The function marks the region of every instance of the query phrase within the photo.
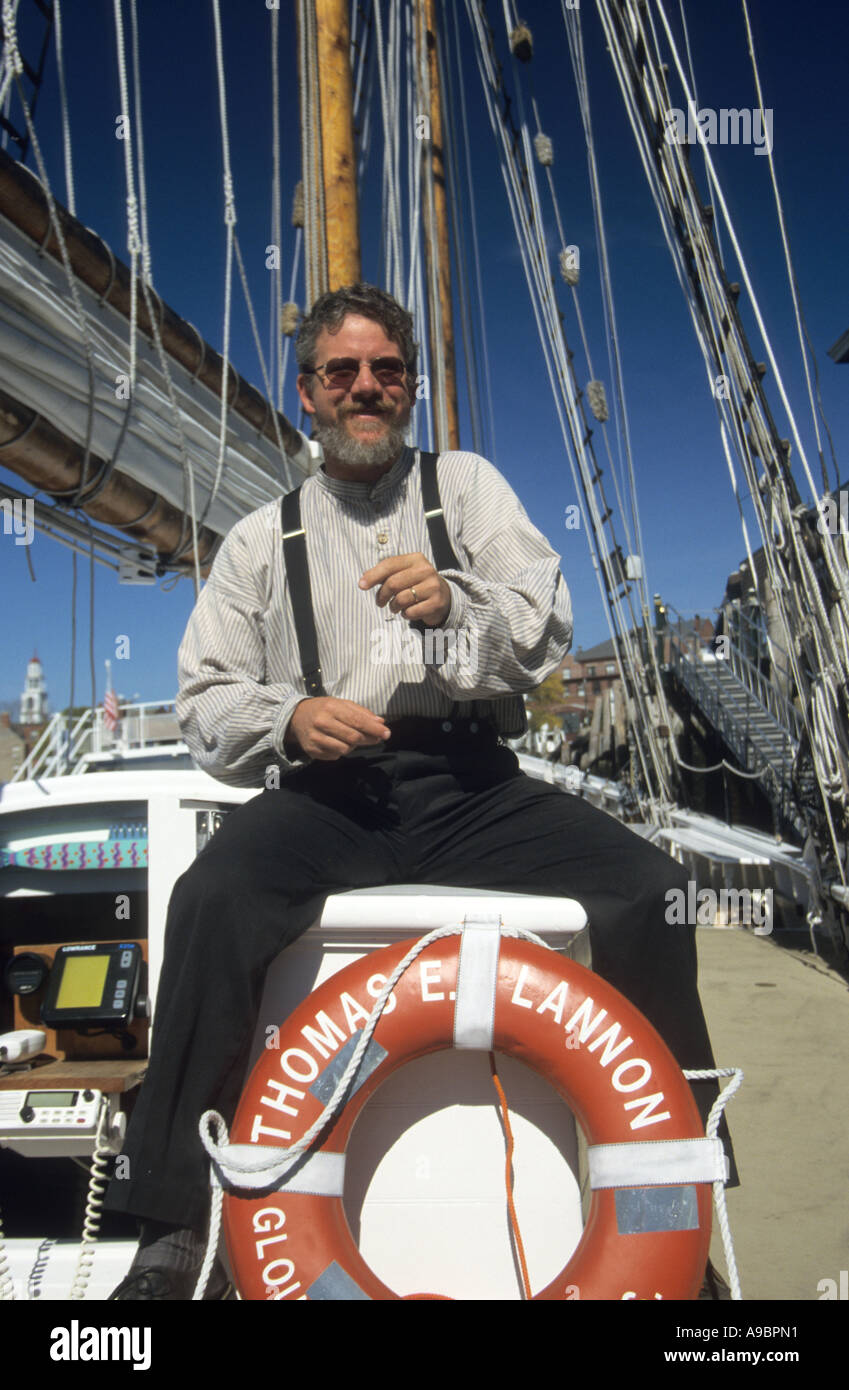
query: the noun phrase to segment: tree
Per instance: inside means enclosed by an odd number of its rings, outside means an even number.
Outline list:
[[[536,731],[540,729],[543,723],[547,722],[550,728],[557,729],[561,728],[564,700],[562,674],[559,670],[551,674],[533,691],[528,694],[527,701],[528,724],[531,730]]]

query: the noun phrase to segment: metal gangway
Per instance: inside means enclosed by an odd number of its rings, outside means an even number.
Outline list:
[[[679,618],[678,624],[669,628],[669,667],[745,771],[751,775],[766,795],[778,816],[804,830],[795,803],[792,773],[803,730],[802,716],[783,689],[779,666],[783,654],[771,639],[768,650],[764,632],[742,612],[735,614],[734,631],[708,644]]]

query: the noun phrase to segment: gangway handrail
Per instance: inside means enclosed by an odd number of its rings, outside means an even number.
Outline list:
[[[711,704],[719,707],[738,725],[743,722],[735,710],[722,698],[723,688],[719,684],[717,679],[711,680],[705,667],[676,645],[670,649],[675,654],[673,663],[681,672],[685,670],[691,674],[692,683],[701,689],[710,700]],[[739,678],[734,676],[741,689],[740,693],[757,706],[761,714],[765,715],[772,723],[775,735],[790,744],[795,753],[798,743],[792,731],[783,725],[755,694]],[[748,741],[755,741],[759,730],[755,726],[754,737],[746,719]]]
[[[756,780],[781,815],[787,816],[798,829],[802,828],[794,809],[795,801],[792,782],[792,770],[797,746],[791,734],[767,711],[763,711],[774,725],[776,737],[781,740],[780,754],[763,746],[764,741],[758,739],[759,728],[750,726],[747,718],[744,724],[735,711],[722,698],[722,689],[717,680],[711,681],[704,667],[678,646],[676,641],[670,644],[671,665],[676,669],[683,684],[698,701],[716,730],[724,739],[744,768],[756,774]],[[742,692],[762,709],[755,696],[741,685]]]
[[[732,673],[742,688],[776,724],[778,728],[798,744],[802,735],[802,717],[793,704],[741,650],[728,635],[724,634],[728,649],[726,655],[716,655],[716,663],[722,662]],[[697,656],[698,652],[707,650],[707,644],[701,641],[694,632],[684,638],[670,626],[670,651],[675,647],[686,657]]]
[[[766,649],[766,653],[769,657],[773,666],[777,665],[773,653],[777,653],[789,663],[789,657],[787,651],[769,632],[763,622],[757,622],[744,608],[734,606],[730,611],[733,616],[735,623],[739,620],[742,624],[753,632],[759,640],[763,639]]]

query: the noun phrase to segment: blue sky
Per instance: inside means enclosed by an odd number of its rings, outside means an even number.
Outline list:
[[[632,434],[649,585],[685,615],[712,610],[745,552],[702,361],[635,150],[592,3],[582,5],[590,89]],[[849,367],[832,364],[825,351],[849,325],[846,285],[847,167],[845,104],[849,23],[839,0],[749,0],[766,106],[773,109],[774,153],[807,324],[818,358],[825,408],[844,480]],[[206,0],[140,0],[143,100],[154,280],[159,294],[218,347],[222,335],[224,240],[220,145],[211,12]],[[494,460],[561,557],[575,608],[575,646],[590,647],[608,634],[584,532],[565,529],[565,510],[576,501],[529,303],[462,5],[463,87],[469,112],[495,426]],[[126,259],[123,155],[114,133],[119,103],[112,6],[107,0],[66,6],[66,57],[78,216]],[[240,237],[261,325],[268,325],[271,158],[268,10],[262,0],[222,0],[232,156]],[[554,141],[554,177],[568,238],[582,248],[581,302],[596,367],[610,392],[584,149],[559,4],[554,0],[526,0],[521,12],[536,36],[532,76],[544,128]],[[71,555],[64,547],[38,534],[29,552],[37,582],[30,580],[24,548],[0,535],[0,583],[8,616],[0,665],[0,704],[17,701],[34,646],[44,662],[52,709],[68,701],[71,639]],[[810,459],[813,439],[766,161],[747,146],[726,146],[713,152]],[[103,665],[119,634],[129,634],[131,657],[113,667],[119,692],[148,699],[172,698],[176,684],[176,650],[194,601],[187,580],[170,590],[125,587],[99,566],[96,570],[94,643],[98,701],[103,695]],[[685,4],[702,107],[751,108],[756,101],[738,0]],[[294,242],[289,222],[292,189],[300,173],[292,7],[282,0],[281,35],[284,265],[286,282]],[[55,54],[51,54],[36,119],[54,191],[64,200]],[[88,563],[78,561],[76,702],[90,698]],[[371,179],[362,206],[364,278],[380,281],[378,204]],[[239,371],[256,385],[262,382],[241,297],[235,298],[232,356]],[[559,296],[570,344],[581,345],[563,285]],[[789,434],[770,373],[765,383],[782,434]],[[504,62],[501,5],[487,6]],[[750,315],[743,307],[756,360],[765,356]],[[283,408],[296,419],[292,371]],[[467,413],[463,411],[461,444],[472,447]],[[667,0],[669,18],[677,23],[677,3]]]

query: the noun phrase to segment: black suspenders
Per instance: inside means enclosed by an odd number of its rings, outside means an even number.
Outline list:
[[[315,626],[305,536],[301,521],[300,487],[282,497],[281,510],[285,566],[289,580],[295,626],[306,689],[310,696],[322,696],[326,693],[322,684],[317,635]],[[439,496],[437,473],[437,453],[420,452],[420,461],[422,498],[436,570],[461,569],[450,542]]]
[[[323,687],[312,601],[305,533],[301,522],[300,487],[282,497],[281,511],[284,555],[303,676],[309,697],[326,695]],[[450,542],[439,494],[437,474],[437,453],[420,451],[421,491],[430,542],[437,571],[462,569]],[[521,697],[507,697],[488,703],[493,713],[497,708],[502,717],[499,722],[510,726],[504,731],[507,737],[517,737],[525,728],[524,706]],[[481,702],[474,702],[481,716]]]
[[[295,626],[305,684],[309,696],[322,696],[326,694],[322,683],[317,636],[314,619],[305,532],[301,523],[299,487],[283,497],[281,506],[284,555],[291,596]]]
[[[458,570],[462,568],[452,548],[444,518],[438,487],[437,468],[438,454],[432,453],[420,452],[420,465],[421,490],[429,536],[437,571],[449,569]]]

